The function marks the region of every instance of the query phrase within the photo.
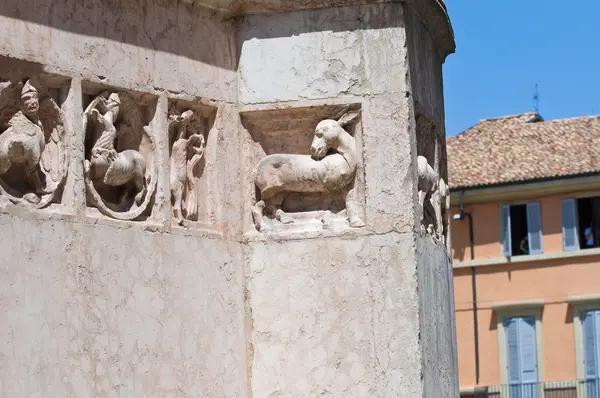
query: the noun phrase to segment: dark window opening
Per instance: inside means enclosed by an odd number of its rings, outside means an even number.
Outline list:
[[[525,255],[529,254],[528,230],[526,205],[514,205],[510,206],[510,215],[511,247],[512,255]]]
[[[577,219],[579,243],[579,247],[582,249],[598,247],[600,246],[600,197],[594,197],[590,198],[583,198],[577,199]]]
[[[500,205],[501,223],[501,233],[500,235],[503,255],[507,257],[514,256],[536,254],[541,254],[543,253],[540,203],[535,202],[530,202],[525,204],[509,205]]]

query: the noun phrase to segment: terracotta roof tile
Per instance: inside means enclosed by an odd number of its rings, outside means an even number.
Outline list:
[[[524,114],[484,120],[467,130],[447,140],[449,186],[455,188],[481,186],[548,178],[600,172],[600,117],[585,117],[544,121],[537,113]]]

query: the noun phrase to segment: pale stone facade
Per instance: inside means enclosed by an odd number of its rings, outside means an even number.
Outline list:
[[[444,5],[438,0],[413,0],[395,4],[352,0],[251,1],[201,0],[189,3],[170,0],[66,1],[4,1],[0,11],[0,213],[2,267],[0,271],[0,395],[4,397],[334,397],[448,397],[458,395],[451,272],[448,259],[447,186],[441,64],[455,46]]]

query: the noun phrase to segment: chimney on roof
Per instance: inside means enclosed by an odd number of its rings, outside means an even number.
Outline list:
[[[539,113],[536,112],[531,118],[525,121],[525,123],[533,123],[540,122],[544,121],[544,120]]]

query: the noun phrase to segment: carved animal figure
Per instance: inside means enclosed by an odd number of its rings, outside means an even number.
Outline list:
[[[174,212],[179,224],[183,224],[184,219],[183,208],[182,210],[184,196],[186,201],[186,214],[188,218],[197,213],[197,192],[194,181],[193,170],[203,156],[204,150],[204,136],[195,133],[186,139],[187,126],[193,115],[193,111],[189,110],[178,116],[170,116],[171,122],[170,128],[176,129],[176,139],[172,146],[170,161],[170,172],[171,192]]]
[[[199,139],[197,140],[197,144],[191,144],[189,151],[192,157],[188,160],[186,168],[186,188],[184,197],[185,201],[186,217],[189,219],[195,219],[198,215],[198,177],[195,171],[202,158],[204,157],[204,138],[202,135],[198,135]]]
[[[61,109],[44,88],[38,76],[33,76],[24,84],[19,81],[0,82],[0,195],[15,204],[28,202],[38,208],[42,208],[52,203],[66,180],[68,158],[65,146],[65,122]]]
[[[38,166],[45,148],[45,137],[42,124],[39,118],[38,112],[40,107],[38,97],[38,91],[28,80],[21,90],[21,110],[14,115],[9,122],[9,128],[0,135],[0,175],[5,174],[13,164],[20,164],[24,165],[25,173],[25,178],[33,188],[36,194],[41,194],[45,193],[38,171]],[[34,201],[40,201],[37,196]]]
[[[449,187],[446,183],[443,178],[440,178],[439,188],[440,196],[440,203],[442,206],[442,211],[448,212],[450,208],[450,191]],[[444,240],[445,239],[446,235],[443,235]],[[442,215],[443,217],[443,212]]]
[[[419,202],[419,206],[421,213],[421,220],[424,216],[424,206],[425,200],[429,200],[435,211],[436,231],[441,241],[445,242],[444,225],[442,216],[444,210],[448,211],[450,204],[449,188],[445,182],[439,175],[428,163],[426,158],[418,155],[417,160],[418,180]]]
[[[135,203],[139,206],[143,201],[146,189],[146,181],[145,177],[146,167],[146,162],[144,157],[138,152],[134,150],[126,150],[118,153],[114,150],[107,150],[103,148],[92,148],[91,165],[92,175],[98,177],[102,176],[102,181],[105,185],[118,187],[132,182],[135,189]],[[128,193],[124,190],[121,200],[121,204],[126,200]]]
[[[100,96],[86,109],[86,114],[102,128],[102,132],[91,151],[90,164],[90,175],[91,179],[109,186],[118,187],[131,183],[135,190],[135,203],[139,206],[143,202],[146,191],[147,183],[145,176],[146,172],[146,160],[138,151],[129,149],[119,152],[115,150],[114,143],[117,136],[117,131],[115,124],[119,116],[121,103],[118,93],[112,93],[107,100]],[[128,193],[125,189],[122,193],[120,201],[122,205],[127,199]]]
[[[257,165],[255,175],[255,183],[260,192],[260,199],[251,210],[256,227],[260,232],[265,209],[272,214],[282,223],[292,223],[293,219],[284,213],[280,206],[288,193],[333,192],[348,189],[346,196],[346,206],[350,227],[359,227],[364,225],[359,215],[353,186],[358,160],[355,138],[345,130],[344,126],[355,120],[359,116],[359,111],[346,112],[337,121],[330,119],[322,120],[316,127],[310,150],[311,155],[282,154],[275,154],[264,157]]]

